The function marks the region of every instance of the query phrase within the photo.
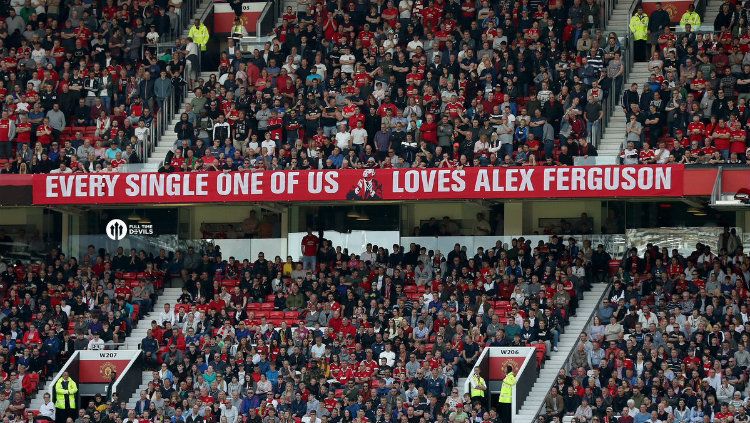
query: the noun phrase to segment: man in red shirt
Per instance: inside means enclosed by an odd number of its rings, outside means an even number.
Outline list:
[[[319,238],[312,233],[312,231],[308,229],[307,235],[303,237],[301,244],[302,256],[302,262],[304,270],[310,270],[315,269],[316,265],[316,259],[319,243]]]
[[[736,153],[739,157],[743,154],[746,148],[746,132],[738,123],[730,132],[730,146],[729,153]],[[721,153],[725,160],[729,160],[729,155],[724,156],[724,152]]]
[[[31,139],[31,132],[32,126],[28,119],[27,114],[20,114],[20,122],[16,126],[17,138],[16,140],[18,144],[29,144]]]
[[[2,117],[0,117],[0,158],[9,158],[11,154],[12,150],[11,146],[11,142],[15,135],[15,124],[8,116],[8,112],[4,110],[2,113]]]

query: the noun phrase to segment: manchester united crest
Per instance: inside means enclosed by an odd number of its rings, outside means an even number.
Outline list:
[[[674,5],[670,4],[668,2],[664,4],[664,8],[668,13],[671,19],[674,20],[679,17],[677,15],[678,11],[676,7]]]
[[[518,362],[511,359],[508,359],[503,362],[501,369],[505,369],[507,365],[508,366],[511,366],[513,370],[513,374],[514,373],[518,374],[519,366]]]
[[[111,380],[112,376],[114,375],[116,371],[116,367],[113,363],[109,362],[105,362],[100,366],[99,371],[99,372],[101,376],[104,380]]]

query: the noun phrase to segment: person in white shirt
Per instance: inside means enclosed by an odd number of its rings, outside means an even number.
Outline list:
[[[273,156],[275,155],[276,143],[275,141],[271,139],[271,135],[270,131],[265,133],[265,138],[261,144],[261,151],[264,147],[267,151],[268,155]]]
[[[340,148],[342,151],[347,150],[351,147],[352,137],[351,133],[346,130],[346,123],[342,122],[339,125],[339,132],[336,133],[335,138],[336,142],[336,146]]]
[[[170,304],[166,303],[164,306],[164,310],[160,313],[158,319],[158,323],[162,326],[167,322],[171,322],[174,326],[175,320],[175,316]]]
[[[386,342],[385,346],[385,350],[380,353],[379,356],[380,359],[385,359],[386,361],[386,365],[390,367],[394,367],[396,355],[395,352],[391,350],[391,344]]]
[[[55,404],[51,400],[49,393],[45,393],[43,399],[43,404],[39,408],[39,415],[36,417],[39,419],[45,419],[51,421],[55,421],[55,411],[56,413]]]
[[[424,46],[422,42],[419,38],[419,34],[415,34],[413,40],[407,43],[407,51],[409,52],[410,58],[414,56],[418,51],[418,48],[423,50]],[[405,1],[407,0],[403,0],[402,3]]]
[[[304,423],[322,423],[321,419],[317,417],[317,411],[315,410],[310,410],[308,415],[302,417],[301,422]]]
[[[325,353],[325,348],[326,348],[325,344],[322,343],[322,339],[319,335],[317,338],[316,336],[315,344],[311,347],[310,351],[311,355],[312,358],[319,359],[323,357]]]
[[[356,60],[354,55],[350,51],[349,47],[343,47],[343,53],[340,57],[339,61],[341,66],[341,72],[345,74],[349,74],[350,75],[354,73],[354,68],[353,66]]]
[[[373,251],[373,247],[371,243],[366,244],[366,251],[361,253],[360,255],[360,259],[364,262],[368,262],[375,263],[376,258],[377,256],[375,252]]]
[[[656,164],[664,164],[668,162],[670,153],[666,146],[666,144],[662,141],[661,141],[658,148],[654,151],[654,160],[656,160]]]
[[[622,160],[622,164],[627,165],[633,165],[639,163],[639,155],[638,151],[635,147],[633,142],[628,142],[626,148],[621,152],[620,157]]]
[[[148,139],[149,133],[150,135],[150,130],[149,128],[145,126],[145,122],[143,121],[139,121],[137,126],[134,130],[134,135],[138,141],[138,142],[143,143],[145,143]]]
[[[62,173],[63,174],[68,174],[72,173],[72,170],[65,165],[64,163],[60,163],[60,164],[59,168],[53,169],[49,172],[52,174],[58,174]]]
[[[239,417],[239,413],[237,408],[232,404],[230,399],[227,399],[224,404],[220,404],[221,416],[226,418],[227,423],[237,423]]]
[[[103,350],[105,345],[104,340],[101,339],[98,333],[94,333],[92,338],[89,342],[87,348],[89,350]]]
[[[359,120],[361,121],[357,121],[357,127],[351,131],[351,142],[353,147],[358,155],[361,153],[367,140],[368,135],[367,131],[363,127],[363,121]]]
[[[649,307],[644,305],[642,311],[638,312],[639,319],[638,322],[641,323],[644,328],[648,328],[652,324],[658,325],[657,317],[655,313],[651,313]]]

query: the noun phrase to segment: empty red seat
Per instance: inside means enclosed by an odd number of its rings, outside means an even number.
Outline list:
[[[299,312],[297,311],[288,311],[284,313],[284,317],[287,319],[299,320]]]
[[[269,313],[269,317],[272,319],[284,319],[284,312],[282,311],[273,311]]]
[[[274,304],[271,302],[266,302],[261,304],[261,310],[273,310],[274,308]]]

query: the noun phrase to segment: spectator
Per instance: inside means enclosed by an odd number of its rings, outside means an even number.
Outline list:
[[[629,28],[634,40],[634,60],[638,62],[646,60],[648,50],[647,45],[648,39],[649,17],[643,11],[642,7],[638,7],[635,14],[630,19]]]

